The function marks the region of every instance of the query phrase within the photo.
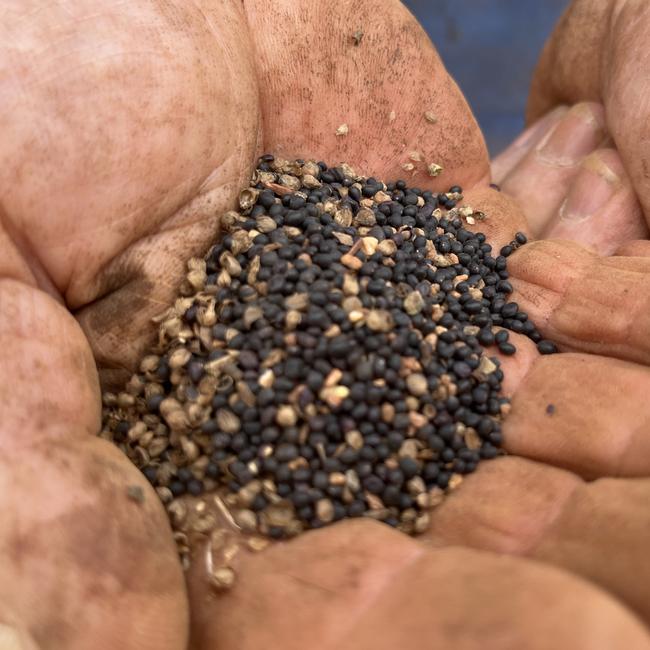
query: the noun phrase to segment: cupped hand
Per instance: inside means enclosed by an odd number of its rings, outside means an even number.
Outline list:
[[[261,150],[348,162],[377,177],[399,177],[414,163],[412,182],[439,190],[457,182],[467,188],[467,202],[493,216],[481,226],[498,246],[526,227],[517,206],[506,196],[488,188],[489,170],[484,142],[468,108],[416,21],[397,3],[299,3],[142,1],[100,8],[92,1],[49,5],[15,0],[5,7],[0,63],[3,99],[0,227],[0,284],[2,497],[0,633],[18,648],[185,648],[188,642],[188,595],[163,509],[142,477],[116,450],[95,437],[100,417],[98,370],[105,385],[118,385],[133,369],[155,333],[150,321],[173,299],[187,258],[202,253],[217,234],[220,214],[232,205]],[[444,644],[467,648],[484,646],[487,633],[499,647],[611,647],[614,638],[628,647],[645,647],[647,636],[639,622],[613,598],[571,574],[524,560],[457,548],[433,549],[374,523],[354,521],[312,533],[242,561],[237,586],[228,594],[215,597],[202,573],[191,574],[192,644],[196,648],[311,647],[388,647],[405,638],[413,648]],[[539,362],[525,347],[512,376],[533,376]],[[442,164],[446,172],[436,180],[426,176],[426,163]],[[505,502],[504,511],[512,521],[523,501]],[[348,125],[348,135],[335,135],[342,124]],[[529,418],[546,422],[546,413]]]

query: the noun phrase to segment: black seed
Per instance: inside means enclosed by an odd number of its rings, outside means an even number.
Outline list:
[[[537,348],[540,354],[552,354],[557,352],[557,348],[553,342],[544,339],[537,343]]]

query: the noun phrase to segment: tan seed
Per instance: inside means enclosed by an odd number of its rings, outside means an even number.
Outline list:
[[[361,208],[357,213],[354,218],[354,222],[356,226],[366,226],[368,227],[376,225],[376,218],[374,213],[371,209],[365,208]]]
[[[325,523],[329,523],[333,520],[334,516],[334,508],[332,502],[328,499],[321,499],[317,501],[316,508],[316,512],[318,519]]]
[[[362,261],[358,258],[353,255],[348,254],[344,254],[340,259],[341,264],[353,270],[359,270],[363,265]]]
[[[412,439],[406,439],[402,444],[397,455],[401,458],[406,458],[406,457],[415,459],[417,458],[418,448],[416,440]]]
[[[233,434],[239,431],[240,427],[240,420],[233,412],[228,409],[222,408],[217,411],[216,416],[216,420],[220,430],[226,433]]]
[[[306,309],[309,304],[309,297],[307,293],[295,293],[285,298],[284,302],[287,309],[296,310],[300,311]]]
[[[377,247],[377,251],[381,253],[386,256],[391,256],[397,251],[397,247],[394,241],[390,239],[385,239],[378,243]]]
[[[364,440],[362,435],[358,430],[353,430],[346,433],[345,438],[348,445],[353,449],[358,450],[362,448],[364,444]]]
[[[365,255],[369,256],[374,254],[377,248],[379,241],[375,237],[367,236],[362,238],[362,242],[361,249]]]
[[[247,540],[247,545],[249,549],[255,552],[259,552],[263,550],[269,546],[270,542],[267,538],[259,537],[252,537]]]
[[[273,231],[277,228],[277,224],[272,217],[263,215],[257,218],[256,227],[260,232],[265,234]]]
[[[232,568],[228,567],[221,567],[214,570],[211,575],[211,583],[214,589],[220,591],[230,589],[233,585],[235,581],[235,574]]]
[[[335,223],[344,227],[348,227],[352,225],[352,221],[353,217],[352,210],[348,207],[347,207],[336,210],[334,213],[334,219]]]
[[[406,312],[410,315],[414,315],[420,313],[424,307],[425,303],[424,299],[419,291],[413,291],[408,294],[404,300],[404,308]]]
[[[393,329],[394,325],[392,314],[386,310],[374,309],[369,311],[366,320],[367,327],[373,331],[382,332],[388,332]]]
[[[256,514],[252,511],[247,509],[243,509],[238,511],[234,513],[234,519],[237,524],[243,531],[248,532],[254,532],[257,528],[257,518]]]
[[[409,391],[412,395],[419,397],[425,395],[428,391],[428,385],[426,377],[422,374],[418,373],[410,374],[406,379],[406,384]]]
[[[292,406],[288,405],[281,405],[277,410],[276,417],[276,421],[279,426],[286,427],[292,427],[296,424],[297,420],[297,416],[296,412]]]

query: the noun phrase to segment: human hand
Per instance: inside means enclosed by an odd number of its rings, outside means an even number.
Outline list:
[[[2,335],[3,437],[3,510],[7,513],[0,543],[3,554],[0,618],[22,636],[22,647],[87,647],[182,648],[186,644],[188,603],[165,515],[143,479],[115,450],[92,436],[98,427],[100,403],[93,355],[107,383],[118,382],[133,368],[153,333],[149,321],[172,299],[186,259],[204,250],[218,228],[219,214],[233,202],[261,148],[284,154],[346,160],[379,177],[401,176],[411,150],[446,167],[445,177],[425,182],[435,189],[459,181],[472,205],[499,216],[483,224],[497,246],[524,226],[517,208],[502,195],[487,188],[488,162],[483,142],[468,109],[419,27],[399,5],[388,3],[380,15],[363,4],[313,7],[284,2],[269,8],[261,5],[137,3],[97,12],[95,2],[45,8],[16,2],[3,27],[7,33],[0,62],[4,78],[15,78],[6,98],[23,109],[3,114],[3,202]],[[200,574],[191,584],[195,647],[253,647],[259,640],[294,648],[318,622],[324,643],[361,648],[395,635],[413,640],[413,648],[437,642],[474,647],[485,642],[486,631],[497,625],[513,648],[535,637],[547,642],[550,623],[558,646],[575,647],[588,635],[593,616],[604,620],[603,648],[612,634],[632,647],[642,647],[646,635],[634,619],[613,600],[568,574],[472,551],[433,551],[376,524],[348,522],[273,548],[242,563],[240,584],[229,594],[214,600]],[[437,607],[435,632],[422,628],[441,582],[451,591]],[[383,613],[414,595],[417,606],[390,618]],[[358,22],[366,33],[359,47],[351,43],[350,25]],[[556,610],[539,617],[540,605],[560,591]],[[481,615],[463,628],[458,613],[480,609]],[[325,559],[341,550],[348,555],[334,566]],[[344,121],[351,127],[347,138],[334,135]],[[576,612],[577,621],[563,622],[565,607]],[[524,589],[531,595],[517,604],[512,597]],[[437,114],[436,125],[423,118],[426,109]],[[74,310],[83,332],[65,309]],[[416,583],[414,573],[434,579]]]
[[[635,322],[647,294],[648,241],[626,241],[631,234],[646,236],[642,212],[617,151],[598,146],[606,137],[603,108],[596,104],[558,109],[535,124],[493,163],[494,175],[505,191],[527,202],[528,213],[539,232],[591,246],[593,253],[568,241],[538,241],[515,252],[510,263],[517,301],[537,319],[544,335],[562,342],[566,354],[539,358],[527,369],[520,369],[521,382],[513,397],[512,411],[504,426],[506,449],[525,458],[503,458],[482,466],[433,513],[432,541],[441,545],[465,544],[475,548],[533,558],[561,566],[596,583],[626,603],[646,622],[650,619],[646,596],[650,567],[643,551],[650,528],[645,506],[650,492],[645,397],[650,386],[645,343]],[[580,153],[571,165],[557,165],[543,155],[552,141]],[[577,206],[584,218],[570,221],[561,218],[567,205]]]
[[[650,59],[650,49],[647,44],[650,27],[650,5],[642,0],[574,0],[558,24],[543,52],[533,82],[529,100],[528,115],[530,121],[535,120],[559,104],[572,104],[582,101],[597,101],[604,104],[607,128],[629,176],[645,214],[646,220],[650,219],[650,169],[648,140],[650,120],[646,101],[648,79],[646,73]]]

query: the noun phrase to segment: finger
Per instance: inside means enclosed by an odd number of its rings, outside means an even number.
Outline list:
[[[253,34],[259,34],[256,44],[260,79],[267,80],[260,88],[265,148],[287,157],[314,157],[333,162],[346,161],[363,173],[391,180],[405,176],[414,185],[429,187],[441,191],[457,184],[467,188],[489,175],[488,155],[481,133],[468,105],[421,26],[401,3],[393,0],[383,3],[380,12],[370,0],[342,3],[333,0],[306,4],[283,0],[272,3],[257,0],[246,3],[246,11]],[[428,167],[432,162],[444,168],[440,176],[430,177]],[[318,56],[305,57],[303,44],[308,41]],[[282,28],[269,33],[269,24],[280,24]],[[342,124],[347,127],[344,133],[336,133]],[[361,33],[359,43],[353,37],[357,31]],[[405,63],[410,71],[407,77],[403,73]],[[320,91],[312,92],[317,82]]]
[[[616,256],[631,257],[650,257],[650,241],[644,240],[637,240],[635,241],[630,241],[622,244],[615,253]]]
[[[483,220],[478,220],[473,224],[464,224],[463,227],[476,232],[485,233],[487,242],[492,246],[493,251],[492,255],[496,256],[501,247],[510,242],[518,231],[527,232],[528,225],[520,208],[515,201],[505,194],[487,186],[480,184],[464,192],[463,206],[470,206],[476,211],[482,213],[487,217]]]
[[[650,290],[647,279],[650,268],[650,260],[646,257],[616,257],[602,258],[574,243],[563,241],[540,241],[524,246],[508,259],[514,290],[513,297],[535,322],[543,336],[557,342],[566,349],[616,357],[650,365],[650,342],[646,333],[650,330]]]
[[[587,478],[606,476],[645,476],[650,474],[650,437],[647,432],[650,425],[650,409],[647,404],[647,396],[650,389],[650,369],[639,365],[597,356],[565,353],[541,357],[536,360],[520,384],[512,400],[511,411],[503,424],[504,446],[511,453],[571,470]]]
[[[646,507],[650,491],[650,481],[646,479],[630,480],[611,479],[584,483],[568,472],[522,459],[509,457],[482,464],[474,474],[465,478],[462,487],[454,492],[432,512],[432,527],[425,537],[437,545],[466,545],[479,549],[523,555],[561,566],[592,581],[616,596],[637,612],[645,621],[650,621],[649,589],[650,581],[650,565],[646,560],[645,541],[650,533],[650,517]]]
[[[461,486],[450,494],[444,501],[431,512],[431,527],[422,538],[437,545],[459,545],[516,555],[532,555],[543,537],[552,526],[574,493],[584,482],[575,475],[564,470],[526,459],[509,456],[482,463],[475,472],[465,477]]]
[[[143,650],[162,647],[175,650],[185,647],[187,614],[181,572],[166,517],[155,494],[141,475],[115,447],[94,437],[99,423],[98,382],[90,351],[78,325],[65,309],[47,294],[10,279],[0,281],[0,432],[0,511],[3,523],[0,538],[0,623],[29,631],[37,647],[57,650],[107,649],[116,647]],[[3,617],[6,602],[12,618]]]
[[[560,106],[549,112],[524,131],[520,136],[492,161],[491,166],[492,179],[495,183],[501,184],[507,175],[518,165],[528,152],[540,142],[548,132],[555,128],[558,122],[566,115],[568,107]]]
[[[507,341],[515,346],[516,350],[515,355],[505,355],[499,352],[498,348],[494,347],[487,348],[487,354],[496,356],[499,360],[504,376],[502,387],[504,395],[510,398],[514,395],[527,374],[540,355],[534,342],[524,335],[508,332],[508,337]]]
[[[528,123],[532,123],[558,104],[571,104],[587,100],[597,101],[601,95],[600,88],[601,59],[608,27],[611,23],[611,15],[613,4],[609,2],[594,2],[590,0],[574,0],[568,7],[545,46],[539,61],[532,81],[527,110]]]
[[[290,542],[277,544],[258,554],[242,558],[234,588],[219,597],[210,598],[198,572],[189,576],[196,627],[203,634],[194,639],[197,650],[235,646],[243,650],[264,647],[327,649],[335,648],[366,650],[398,647],[406,638],[413,650],[435,647],[474,648],[520,648],[573,647],[608,648],[614,637],[641,649],[648,639],[640,624],[619,605],[600,592],[568,574],[526,561],[457,548],[432,550],[380,524],[360,521],[340,523],[327,529],[306,534]],[[594,634],[594,620],[605,621]],[[444,584],[444,597],[439,596]]]
[[[648,229],[640,205],[618,155],[614,149],[601,149],[592,153],[583,161],[566,197],[554,219],[550,222],[544,234],[544,238],[559,239],[568,239],[592,248],[601,255],[610,255],[627,241],[648,237]]]
[[[640,99],[645,95],[647,79],[641,73],[650,63],[650,49],[642,46],[630,48],[629,43],[645,43],[650,17],[650,6],[644,2],[594,2],[590,0],[574,0],[545,47],[532,83],[527,116],[532,121],[545,113],[555,104],[596,99],[604,103],[608,118],[608,126],[647,218],[650,218],[650,185],[648,181],[649,168],[647,156],[648,122],[644,104]]]
[[[503,180],[501,189],[519,201],[528,221],[531,233],[535,237],[540,236],[548,222],[557,211],[565,196],[581,161],[599,146],[605,138],[604,116],[602,106],[592,103],[583,103],[572,107],[547,135],[541,140]]]

